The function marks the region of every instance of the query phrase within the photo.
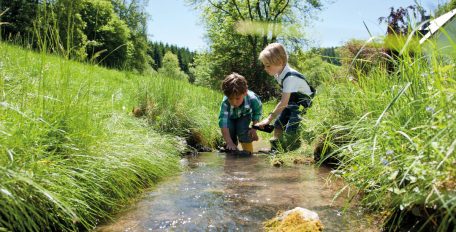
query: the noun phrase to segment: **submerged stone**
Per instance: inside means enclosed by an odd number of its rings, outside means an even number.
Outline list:
[[[274,218],[264,222],[264,230],[268,232],[290,231],[313,232],[319,232],[323,230],[323,225],[319,219],[318,214],[305,208],[298,207],[287,211],[280,214]]]

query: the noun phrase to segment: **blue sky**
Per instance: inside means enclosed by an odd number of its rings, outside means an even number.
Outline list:
[[[364,21],[373,35],[384,35],[387,26],[378,24],[378,18],[389,14],[391,6],[395,8],[408,6],[414,4],[414,0],[333,0],[333,4],[326,4],[323,10],[317,14],[319,19],[312,22],[313,27],[307,29],[307,35],[315,41],[315,45],[324,47],[337,46],[352,38],[365,39],[369,38],[368,34],[362,21]],[[149,4],[146,9],[151,17],[148,23],[148,30],[149,38],[153,41],[160,41],[188,48],[192,50],[201,50],[207,47],[204,37],[204,29],[201,23],[198,13],[190,7],[185,5],[184,0],[149,0]],[[436,8],[439,3],[447,2],[447,0],[416,0],[429,12]]]

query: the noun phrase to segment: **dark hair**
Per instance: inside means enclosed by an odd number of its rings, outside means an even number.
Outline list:
[[[237,73],[234,72],[227,76],[226,76],[222,83],[222,84],[221,88],[226,97],[237,96],[244,94],[247,90],[248,89],[247,80],[241,75]]]

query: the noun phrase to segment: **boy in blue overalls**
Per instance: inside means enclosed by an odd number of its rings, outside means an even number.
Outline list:
[[[270,123],[277,117],[278,117],[274,124],[274,134],[271,140],[271,148],[275,149],[279,140],[282,136],[283,132],[289,137],[294,137],[297,139],[298,134],[297,133],[301,119],[300,114],[299,106],[306,108],[310,107],[311,103],[311,99],[315,93],[315,89],[309,85],[304,76],[292,68],[288,64],[288,59],[286,51],[283,45],[279,43],[271,43],[259,54],[259,60],[263,63],[265,71],[270,75],[273,76],[280,85],[282,89],[282,93],[280,101],[276,106],[272,113],[268,117],[256,125],[262,128]]]
[[[262,114],[262,104],[258,96],[252,91],[248,90],[247,81],[242,75],[236,73],[232,73],[225,78],[222,84],[222,88],[224,95],[225,95],[221,104],[219,119],[219,125],[226,144],[225,150],[236,151],[237,149],[238,141],[240,142],[243,150],[253,154],[253,148],[252,141],[258,140],[257,130],[249,128],[250,123],[257,124]]]

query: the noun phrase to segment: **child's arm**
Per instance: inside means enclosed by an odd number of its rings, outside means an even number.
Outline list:
[[[262,115],[263,110],[262,109],[262,103],[260,99],[255,95],[255,99],[254,97],[251,102],[252,108],[252,125],[256,125],[259,121]],[[252,140],[252,141],[256,141],[259,139],[257,133],[256,129],[249,129],[249,135]]]
[[[226,143],[226,149],[229,150],[237,150],[237,146],[234,143],[231,138],[230,133],[228,128],[221,128],[222,135]]]
[[[282,93],[282,97],[280,101],[276,106],[275,108],[266,119],[262,120],[261,122],[257,124],[257,126],[262,127],[269,124],[285,109],[288,105],[289,100],[291,95],[291,93]]]
[[[226,143],[226,149],[231,150],[237,150],[237,147],[232,140],[230,134],[228,126],[229,114],[229,106],[227,103],[226,97],[224,97],[224,101],[223,99],[220,109],[219,118],[219,127],[221,128],[221,132],[224,139]]]

